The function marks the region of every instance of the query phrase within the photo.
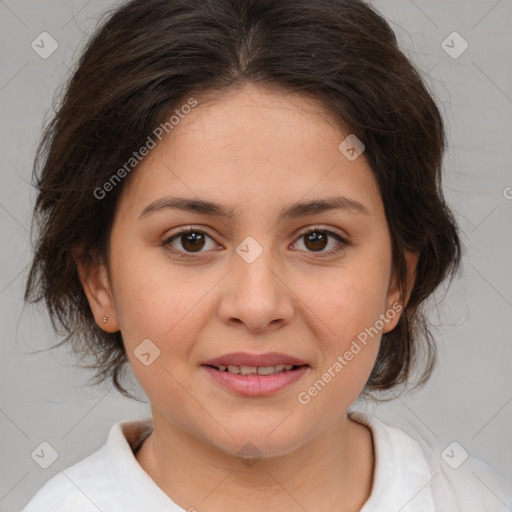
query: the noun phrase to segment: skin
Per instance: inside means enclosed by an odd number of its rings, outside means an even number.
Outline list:
[[[80,276],[98,325],[109,332],[121,330],[130,364],[151,405],[154,429],[135,457],[146,472],[181,508],[207,511],[315,510],[358,511],[371,494],[375,458],[370,430],[347,417],[347,410],[362,391],[376,359],[381,335],[376,336],[305,406],[297,400],[349,347],[354,339],[402,299],[391,269],[391,239],[377,183],[364,155],[351,162],[337,148],[350,131],[343,129],[313,100],[253,85],[247,85],[206,102],[202,100],[148,156],[130,176],[120,197],[111,234],[108,272],[105,264],[85,268],[79,263]],[[305,360],[311,366],[299,381],[270,397],[246,397],[218,386],[200,366],[206,360],[234,351],[287,353]],[[230,219],[164,208],[140,218],[141,213],[151,202],[170,195],[206,199],[236,210],[236,216]],[[339,194],[361,203],[369,211],[366,215],[354,210],[340,209],[278,221],[282,207],[292,203],[325,198]],[[191,227],[208,235],[203,246],[192,253],[183,238],[164,244],[181,227]],[[319,253],[303,234],[313,226],[339,234],[350,242],[343,246],[331,235]],[[248,235],[255,239],[264,251],[253,263],[247,263],[235,250]],[[143,339],[149,339],[160,349],[160,356],[145,367],[133,353]],[[249,468],[236,454],[248,442],[256,446],[262,458]],[[417,257],[406,253],[409,275],[408,291],[412,285]],[[381,331],[392,331],[399,319],[398,314]],[[179,258],[179,254],[191,254],[192,259]]]

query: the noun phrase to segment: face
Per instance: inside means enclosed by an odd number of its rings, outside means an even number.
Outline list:
[[[265,455],[285,454],[311,441],[346,419],[346,411],[365,386],[377,355],[381,334],[394,328],[399,318],[399,295],[391,274],[391,240],[377,183],[363,155],[351,161],[337,147],[351,132],[341,130],[319,105],[301,96],[290,96],[251,85],[204,103],[199,102],[134,171],[121,194],[112,229],[108,279],[102,266],[82,280],[99,326],[112,331],[120,329],[134,374],[150,400],[155,417],[232,455],[250,441]],[[101,320],[106,313],[111,315],[107,327]]]

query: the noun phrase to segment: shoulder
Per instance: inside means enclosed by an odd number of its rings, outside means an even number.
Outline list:
[[[445,446],[427,444],[423,439],[418,439],[418,443],[421,447],[433,477],[432,490],[436,502],[443,503],[444,498],[449,496],[457,506],[456,510],[467,512],[509,512],[512,508],[512,487],[485,461],[468,453],[464,447],[457,441],[448,442]]]
[[[44,484],[24,508],[22,512],[46,512],[50,509],[54,512],[68,512],[72,510],[78,510],[84,512],[103,510],[115,512],[129,509],[129,503],[125,503],[127,494],[123,489],[125,482],[125,475],[136,479],[139,475],[132,476],[135,470],[143,473],[142,469],[137,467],[136,460],[133,454],[133,449],[147,433],[149,420],[118,422],[111,427],[106,443],[97,451],[57,474]]]
[[[352,412],[351,418],[366,425],[371,429],[374,440],[376,463],[374,478],[374,488],[366,510],[373,511],[373,506],[388,500],[398,505],[402,501],[403,511],[414,510],[442,512],[509,512],[512,508],[512,490],[487,463],[471,455],[457,442],[448,443],[444,446],[426,441],[422,436],[415,432],[409,432],[383,421],[372,415],[360,412]]]
[[[85,512],[101,510],[101,506],[96,503],[98,496],[104,496],[105,492],[110,493],[109,486],[111,482],[105,455],[105,445],[97,451],[91,455],[58,473],[43,485],[21,512],[46,512],[51,505],[52,512],[62,512],[72,510],[78,510]],[[101,480],[98,475],[102,475]]]

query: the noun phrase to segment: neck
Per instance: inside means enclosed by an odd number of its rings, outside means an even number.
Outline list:
[[[371,494],[374,468],[374,451],[371,433],[368,428],[345,417],[333,425],[320,436],[292,452],[282,456],[248,460],[229,454],[181,429],[153,411],[153,431],[136,454],[137,461],[159,487],[178,505],[186,510],[233,512],[243,510],[247,512],[274,509],[284,509],[293,511],[316,510],[343,512],[358,512]]]

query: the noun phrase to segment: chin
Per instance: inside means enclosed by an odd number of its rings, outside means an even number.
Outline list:
[[[307,442],[304,436],[304,430],[299,428],[292,429],[276,422],[270,426],[270,421],[263,426],[259,425],[253,419],[251,427],[245,428],[239,424],[233,425],[225,424],[224,427],[232,436],[230,436],[223,431],[222,439],[209,437],[208,442],[220,450],[226,453],[243,459],[247,457],[254,459],[284,456],[294,451]]]

